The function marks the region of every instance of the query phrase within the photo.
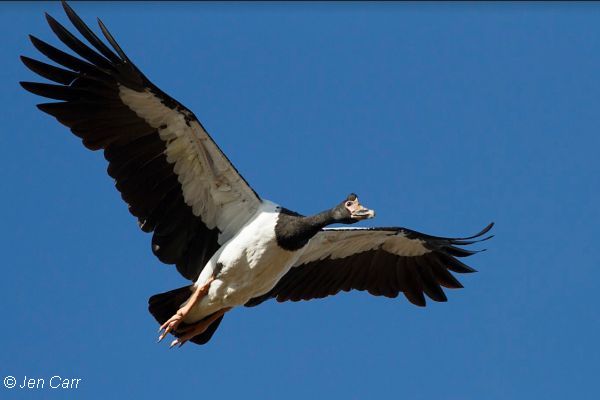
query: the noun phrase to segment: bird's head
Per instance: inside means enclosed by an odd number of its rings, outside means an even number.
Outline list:
[[[361,205],[356,194],[352,193],[347,196],[348,197],[333,209],[333,218],[337,223],[352,224],[365,219],[373,218],[375,215],[375,211],[367,208]]]

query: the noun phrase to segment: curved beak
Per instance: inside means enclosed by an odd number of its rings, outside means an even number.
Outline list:
[[[359,204],[358,205],[351,213],[351,217],[352,219],[361,220],[373,218],[375,215],[375,211],[367,208]]]

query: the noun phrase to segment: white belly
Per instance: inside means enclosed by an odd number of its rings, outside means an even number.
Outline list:
[[[272,289],[298,258],[300,252],[284,250],[277,245],[275,234],[275,227],[279,211],[274,203],[266,202],[240,232],[222,246],[213,256],[203,270],[195,285],[202,285],[213,273],[218,262],[224,266],[217,273],[216,279],[212,282],[208,293],[189,314],[185,321],[191,323],[201,319],[225,307],[233,307],[245,304],[248,300],[265,293]]]

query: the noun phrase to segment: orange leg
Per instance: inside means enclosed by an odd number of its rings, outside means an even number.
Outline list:
[[[204,285],[197,287],[184,306],[183,306],[168,320],[159,328],[159,333],[164,330],[159,336],[158,341],[159,342],[165,338],[167,334],[177,329],[177,328],[190,311],[203,297],[207,295],[210,285],[214,279],[214,277],[210,277]]]
[[[199,322],[188,327],[184,330],[182,335],[171,342],[170,347],[171,348],[177,345],[180,347],[189,340],[196,336],[201,334],[205,332],[212,323],[222,316],[232,308],[230,307],[219,310],[205,319],[200,321]]]

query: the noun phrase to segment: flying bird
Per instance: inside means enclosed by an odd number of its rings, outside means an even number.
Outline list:
[[[329,228],[333,224],[350,225],[375,216],[375,212],[362,204],[356,194],[349,194],[331,208],[312,216],[304,216],[259,196],[239,173],[192,112],[153,84],[129,59],[102,22],[98,20],[105,42],[87,26],[64,0],[62,5],[70,22],[88,44],[75,36],[50,15],[45,14],[51,30],[75,55],[63,51],[31,35],[33,46],[56,65],[21,56],[23,63],[32,71],[53,83],[21,82],[23,89],[54,101],[36,106],[65,125],[91,150],[102,150],[108,163],[108,172],[143,232],[152,232],[152,251],[161,262],[176,265],[177,271],[191,283],[187,286],[149,297],[149,311],[160,324],[159,341],[172,333],[171,347],[190,342],[203,345],[210,340],[227,312],[237,306],[255,306],[273,298],[280,302],[316,299],[351,290],[368,291],[371,295],[395,298],[401,293],[413,304],[425,307],[426,297],[441,302],[448,300],[442,288],[462,288],[451,272],[468,273],[476,271],[459,260],[477,252],[463,247],[492,237],[483,237],[494,225],[489,225],[476,235],[463,238],[436,237],[401,227],[369,228]]]

